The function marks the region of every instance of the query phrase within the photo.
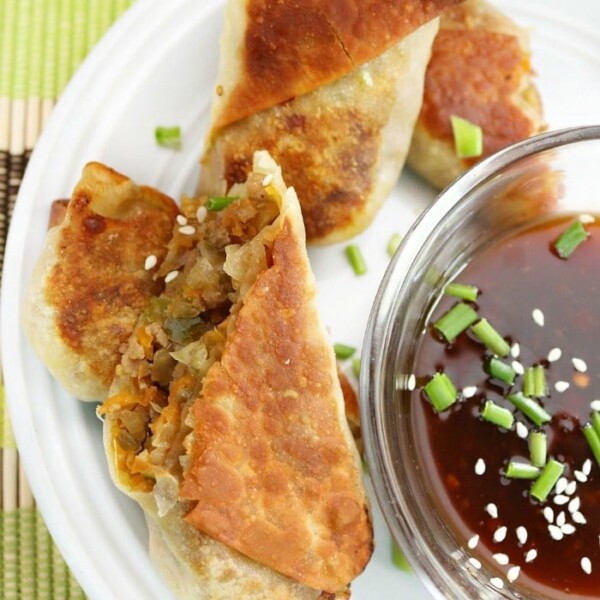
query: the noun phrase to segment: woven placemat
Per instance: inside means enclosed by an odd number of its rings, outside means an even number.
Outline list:
[[[55,102],[80,63],[111,24],[132,4],[134,0],[0,0],[0,278],[2,270],[7,233],[19,188],[29,157]],[[4,391],[0,372],[0,563],[0,600],[54,600],[86,598],[57,550],[37,509],[21,465],[5,407]]]

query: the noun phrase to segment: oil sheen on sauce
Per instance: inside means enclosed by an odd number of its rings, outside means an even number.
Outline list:
[[[476,385],[476,393],[470,398],[461,397],[450,409],[437,414],[418,387],[412,395],[412,420],[424,471],[431,474],[431,490],[449,523],[467,548],[469,539],[475,545],[468,553],[491,568],[506,588],[520,589],[536,596],[559,598],[600,598],[600,469],[580,429],[590,418],[592,402],[600,398],[600,217],[585,226],[590,235],[567,260],[556,257],[552,244],[575,217],[549,220],[497,243],[473,259],[455,281],[476,285],[481,290],[475,305],[480,316],[486,317],[511,345],[518,342],[520,353],[506,358],[509,363],[516,360],[524,366],[544,365],[549,393],[540,400],[553,419],[542,428],[548,435],[548,456],[566,464],[562,494],[553,491],[543,504],[529,497],[530,481],[509,479],[503,476],[509,458],[529,461],[528,442],[517,434],[516,423],[521,422],[530,432],[537,428],[503,397],[522,388],[522,375],[517,377],[512,387],[492,381],[482,369],[487,350],[466,331],[451,344],[440,342],[429,328],[417,349],[415,374],[420,387],[437,371],[446,371],[459,391]],[[481,419],[480,412],[486,398],[514,411],[515,424],[509,432]],[[458,300],[445,296],[432,314],[431,324]],[[562,539],[553,539],[548,525],[552,524],[563,531]],[[561,358],[552,362],[547,358],[553,348],[560,348]],[[533,318],[534,308],[543,313],[543,326]],[[486,465],[484,474],[476,474],[476,462]],[[568,382],[568,389],[557,391],[556,382]],[[572,359],[582,359],[586,367],[583,373],[581,362],[576,369]]]

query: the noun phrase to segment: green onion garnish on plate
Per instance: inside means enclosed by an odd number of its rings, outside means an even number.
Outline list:
[[[496,404],[490,400],[486,400],[484,407],[480,414],[483,419],[489,422],[505,429],[511,429],[514,422],[514,417],[511,411]]]
[[[447,342],[452,343],[460,333],[464,331],[470,326],[479,318],[475,310],[467,304],[462,302],[456,304],[433,324],[433,328],[441,334]]]
[[[390,238],[386,248],[387,252],[390,257],[394,255],[400,244],[402,240],[402,236],[398,233],[394,233]]]
[[[442,412],[448,408],[458,400],[458,394],[456,388],[448,375],[442,372],[437,372],[423,388],[426,395],[437,412]]]
[[[553,458],[546,463],[539,476],[533,484],[530,491],[530,495],[537,500],[541,502],[545,501],[564,471],[565,466]]]
[[[456,115],[451,115],[450,118],[454,139],[456,155],[461,158],[467,158],[480,156],[483,151],[483,131],[479,126],[463,118]]]
[[[212,197],[209,197],[205,205],[207,210],[215,212],[220,211],[224,209],[228,206],[235,201],[239,199],[239,197],[233,196],[216,196]]]
[[[363,258],[359,247],[355,244],[351,244],[345,247],[345,252],[349,262],[353,269],[356,275],[362,275],[366,273],[367,269],[366,264]]]
[[[585,437],[599,466],[600,466],[600,436],[595,430],[593,426],[589,422],[583,426],[582,430]]]
[[[471,327],[471,329],[478,339],[494,354],[502,358],[506,357],[510,351],[510,347],[508,343],[495,329],[489,322],[487,319],[483,318],[481,320]]]
[[[444,293],[448,295],[469,301],[474,302],[477,298],[479,291],[477,287],[472,285],[467,284],[455,283],[450,283],[444,288]]]
[[[391,543],[392,545],[391,549],[392,559],[392,563],[397,567],[402,570],[406,572],[411,572],[412,569],[406,558],[404,554],[396,542],[393,539]]]
[[[511,460],[508,464],[504,474],[507,478],[516,479],[528,479],[530,480],[537,479],[540,473],[540,468],[531,464],[513,460]]]
[[[157,126],[155,129],[155,139],[158,145],[169,148],[179,150],[182,144],[181,129],[179,126]]]
[[[351,368],[354,375],[357,379],[359,379],[361,367],[361,358],[359,357],[354,357],[352,360]]]
[[[334,346],[334,351],[337,359],[343,360],[347,359],[353,356],[356,352],[356,348],[345,344],[336,343]]]
[[[531,464],[537,467],[542,467],[546,464],[547,458],[547,450],[548,446],[546,433],[534,431],[529,434],[529,442],[530,458]]]
[[[484,371],[493,378],[508,384],[513,385],[516,373],[512,366],[496,357],[492,356],[485,361],[484,366]]]
[[[560,258],[564,259],[568,258],[581,243],[586,240],[589,234],[578,219],[570,225],[559,237],[554,244],[554,247]]]
[[[507,396],[507,400],[511,403],[534,423],[538,426],[540,426],[552,420],[551,415],[535,400],[526,396],[521,392]]]

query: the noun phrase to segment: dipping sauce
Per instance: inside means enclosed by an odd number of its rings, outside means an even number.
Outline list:
[[[600,598],[600,467],[581,429],[590,419],[593,411],[600,411],[600,217],[584,220],[589,237],[565,260],[558,257],[552,245],[576,216],[545,221],[497,243],[473,259],[455,280],[479,288],[478,298],[470,304],[480,317],[485,317],[509,344],[512,351],[502,360],[514,368],[516,375],[512,385],[495,380],[484,371],[483,363],[492,354],[468,329],[449,344],[430,326],[460,300],[444,295],[433,314],[417,350],[415,364],[417,387],[412,394],[412,419],[423,471],[431,475],[431,490],[450,525],[464,542],[473,570],[483,563],[496,573],[492,585],[552,598]],[[562,476],[543,503],[530,496],[532,481],[505,477],[508,461],[531,462],[527,436],[533,431],[544,431],[547,436],[547,458],[564,464]],[[535,399],[552,417],[551,421],[539,427],[505,398],[523,389],[523,369],[540,364],[544,369],[546,393]],[[422,389],[437,371],[448,375],[458,391],[458,401],[438,414]],[[512,412],[515,421],[508,430],[482,419],[481,412],[487,399]]]

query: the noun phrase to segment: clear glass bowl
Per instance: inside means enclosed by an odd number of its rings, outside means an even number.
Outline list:
[[[405,392],[408,374],[412,372],[417,339],[442,286],[456,274],[470,257],[500,237],[543,216],[567,212],[600,213],[600,126],[591,126],[547,133],[514,145],[481,162],[444,191],[411,228],[389,266],[372,308],[363,349],[363,363],[360,378],[363,432],[369,470],[380,506],[393,536],[403,549],[414,569],[434,597],[455,600],[478,598],[533,598],[534,594],[514,583],[499,591],[490,584],[490,578],[498,574],[484,569],[477,571],[467,566],[468,555],[436,506],[428,487],[427,476],[422,471],[411,426],[409,394]]]

